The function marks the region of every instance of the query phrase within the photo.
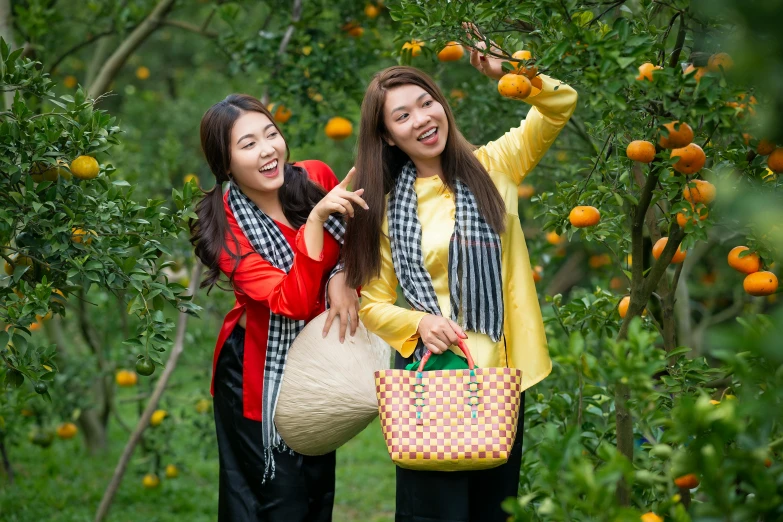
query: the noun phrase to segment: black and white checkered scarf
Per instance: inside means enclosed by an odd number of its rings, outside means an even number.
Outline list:
[[[270,311],[269,325],[264,374],[262,414],[262,441],[264,449],[265,467],[262,483],[268,479],[273,479],[275,474],[273,450],[284,451],[289,449],[278,433],[274,423],[274,417],[289,348],[296,337],[306,325],[304,320],[294,320],[284,316],[275,314]],[[245,195],[235,183],[231,182],[229,186],[228,201],[233,214],[243,232],[256,252],[275,267],[288,273],[293,265],[294,253],[282,232],[273,220],[261,211],[253,201]],[[342,245],[345,230],[343,220],[331,215],[323,227]]]
[[[465,329],[487,334],[496,342],[500,339],[503,331],[504,311],[501,264],[501,241],[499,236],[486,222],[480,213],[474,196],[465,184],[456,180],[456,212],[454,229],[451,239],[449,253],[449,283],[451,307],[451,318]],[[417,177],[416,167],[409,161],[403,168],[389,197],[388,208],[388,222],[393,264],[404,296],[413,309],[442,316],[430,274],[425,268],[421,245],[422,231],[418,215],[418,199],[414,184]],[[420,344],[415,355],[420,358],[426,349]]]

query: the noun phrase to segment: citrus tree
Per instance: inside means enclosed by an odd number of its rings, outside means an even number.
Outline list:
[[[768,471],[780,442],[779,417],[762,405],[781,399],[773,387],[781,359],[764,345],[781,332],[762,312],[774,304],[778,286],[773,264],[781,259],[781,230],[771,225],[780,218],[781,137],[775,135],[776,95],[739,73],[744,52],[733,54],[726,20],[690,1],[586,2],[575,1],[427,3],[404,0],[389,7],[424,56],[436,57],[452,42],[476,46],[461,24],[473,21],[490,54],[508,60],[507,73],[497,86],[503,95],[525,98],[539,73],[546,73],[575,87],[580,93],[579,108],[555,147],[556,166],[545,160],[520,189],[523,216],[530,211],[547,234],[546,241],[532,241],[531,253],[542,272],[588,264],[596,271],[607,264],[616,268],[585,286],[584,276],[563,283],[566,273],[549,284],[559,290],[546,296],[551,348],[557,365],[553,375],[537,388],[536,399],[527,409],[531,424],[522,476],[522,497],[507,506],[519,519],[617,520],[668,515],[677,520],[702,520],[731,513],[731,519],[773,519],[780,512],[779,465]],[[704,258],[717,256],[725,260],[721,269],[739,290],[719,310],[696,310],[690,303],[687,277],[715,267]],[[714,338],[715,325],[745,312],[733,332],[749,342],[733,347]],[[505,104],[475,102],[473,116],[492,126]]]

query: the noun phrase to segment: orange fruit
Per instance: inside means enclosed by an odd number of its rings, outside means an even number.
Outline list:
[[[532,87],[533,87],[533,90],[532,94],[538,94],[536,93],[543,89],[543,82],[540,76],[536,76],[532,78],[530,78]]]
[[[696,67],[691,63],[685,70],[683,74],[687,76],[695,71],[694,78],[696,82],[700,82],[701,78],[706,74],[707,70],[703,67]]]
[[[463,90],[459,89],[452,89],[450,92],[450,96],[455,100],[463,100],[466,96],[466,94]]]
[[[611,289],[617,291],[622,289],[624,285],[623,283],[623,279],[619,277],[613,277],[610,281],[609,285]]]
[[[207,413],[210,409],[212,402],[207,399],[200,399],[196,404],[195,408],[198,414],[203,414]]]
[[[514,68],[514,72],[525,76],[532,80],[538,74],[538,70],[536,66],[532,64],[526,67],[518,61],[510,62]],[[513,53],[512,58],[517,60],[530,61],[533,57],[529,50],[521,50]]]
[[[147,489],[154,489],[160,486],[160,480],[157,475],[153,474],[148,474],[143,477],[142,485]]]
[[[658,260],[666,245],[668,241],[668,237],[663,237],[657,241],[653,247],[652,252],[653,257]],[[672,264],[678,264],[682,262],[686,259],[687,253],[681,249],[681,245],[680,245],[674,255],[671,261]]]
[[[287,123],[290,119],[292,115],[292,111],[284,105],[280,104],[281,105],[270,104],[267,108],[271,113],[274,108],[273,116],[274,120],[279,123],[283,124]]]
[[[176,478],[178,475],[178,468],[173,464],[168,464],[165,469],[165,474],[166,478]]]
[[[780,173],[783,172],[783,148],[777,148],[773,151],[772,151],[767,160],[767,165],[769,169],[776,173]]]
[[[709,204],[716,198],[716,187],[708,181],[695,179],[688,182],[686,187],[683,192],[683,195],[686,200],[692,203],[702,203]]]
[[[659,144],[662,148],[673,149],[685,147],[693,141],[694,135],[692,128],[686,123],[677,121],[673,121],[664,125],[669,135],[665,137],[664,133],[660,133]]]
[[[80,228],[74,227],[72,230],[72,234],[71,238],[74,243],[78,243],[91,244],[93,239],[94,231],[87,231]]]
[[[689,215],[691,223],[697,223],[697,220],[700,221],[706,220],[708,216],[708,212],[702,210],[706,207],[701,204],[696,207],[691,202],[691,211],[686,217],[686,214],[682,212],[678,212],[676,216],[677,223],[681,228],[685,228]]]
[[[644,80],[653,81],[653,71],[663,69],[659,66],[656,66],[650,62],[646,62],[638,67],[639,75],[636,76],[636,80],[640,81]]]
[[[154,411],[150,419],[150,425],[154,427],[159,426],[163,421],[167,415],[167,411],[160,409],[155,411]]]
[[[348,138],[352,133],[352,123],[347,119],[340,117],[332,117],[327,123],[325,127],[325,133],[330,139],[338,141]]]
[[[498,83],[498,92],[505,97],[519,99],[523,99],[530,95],[532,90],[532,85],[530,81],[526,76],[510,73],[503,76]]]
[[[644,163],[649,163],[653,161],[655,156],[655,147],[651,142],[640,140],[635,140],[628,145],[626,151],[627,157],[632,160]]]
[[[533,186],[528,184],[522,184],[518,186],[518,197],[522,199],[529,199],[535,194],[535,190]]]
[[[698,487],[700,482],[698,478],[695,474],[687,474],[682,476],[678,477],[674,480],[675,484],[680,488],[687,489],[692,489]]]
[[[143,66],[141,66],[136,69],[136,74],[135,72],[136,77],[140,80],[147,80],[150,76],[150,71],[147,67]]]
[[[712,55],[709,59],[707,66],[708,70],[717,72],[721,70],[721,68],[725,72],[731,69],[734,64],[733,60],[730,55],[724,52],[723,52]]]
[[[119,370],[116,374],[115,379],[118,386],[123,387],[131,387],[136,385],[138,381],[138,376],[135,371],[123,370]]]
[[[26,256],[18,254],[12,254],[10,257],[12,264],[4,260],[4,270],[7,275],[13,275],[14,271],[16,265],[22,265],[33,266],[33,262],[32,259]]]
[[[63,83],[63,84],[66,88],[71,89],[75,88],[77,86],[78,82],[77,78],[71,75],[69,75],[64,78]]]
[[[186,175],[185,175],[183,179],[183,183],[187,184],[191,183],[195,183],[195,184],[200,186],[199,180],[196,174],[191,173]]]
[[[611,264],[611,257],[606,253],[598,255],[592,255],[588,260],[588,264],[590,268],[597,269]]]
[[[757,154],[764,156],[770,155],[774,151],[776,147],[774,143],[764,139],[761,139],[756,149]]]
[[[357,23],[352,21],[343,25],[340,30],[342,30],[352,37],[357,38],[361,37],[364,33],[364,28]]]
[[[764,462],[765,467],[770,468],[772,465],[772,461],[771,459],[767,457]]]
[[[536,265],[533,270],[533,279],[535,283],[537,283],[541,281],[543,276],[543,269],[540,265]]]
[[[569,215],[569,221],[574,227],[581,228],[593,226],[597,224],[600,220],[600,214],[599,210],[591,206],[577,206],[572,209]]]
[[[558,233],[554,231],[551,231],[546,234],[546,241],[553,245],[558,245],[560,244],[564,241]]]
[[[412,57],[416,57],[420,55],[423,44],[424,43],[416,40],[411,40],[413,41],[407,42],[403,45],[402,50],[404,51],[409,49]]]
[[[644,514],[640,516],[641,522],[664,522],[663,518],[662,518],[653,512],[649,512]]]
[[[778,280],[774,273],[767,271],[759,271],[748,275],[747,275],[743,283],[743,287],[746,292],[747,293],[753,296],[767,296],[775,293],[778,288]]]
[[[83,155],[78,157],[70,164],[69,169],[73,175],[80,179],[94,179],[99,173],[100,169],[97,161],[94,157]]]
[[[672,166],[676,171],[686,175],[691,175],[699,171],[704,165],[706,161],[706,156],[702,148],[693,142],[684,147],[673,149],[671,153],[671,158],[677,157],[681,158]]]
[[[761,269],[761,261],[757,253],[750,253],[740,257],[741,252],[749,251],[749,248],[745,246],[737,246],[729,252],[727,260],[730,267],[742,273],[749,274],[757,272]]]
[[[630,302],[630,296],[624,296],[620,301],[618,305],[618,312],[621,318],[625,318]]]
[[[376,18],[379,14],[380,12],[379,8],[371,4],[367,4],[364,10],[365,15],[369,18],[372,19]]]
[[[437,58],[442,62],[459,61],[464,55],[464,50],[462,46],[455,41],[451,41],[438,53]]]
[[[64,440],[73,438],[78,432],[78,428],[75,424],[70,422],[66,422],[58,426],[56,430],[57,435],[59,438]]]

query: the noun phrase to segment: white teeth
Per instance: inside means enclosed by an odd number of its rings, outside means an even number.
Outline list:
[[[429,137],[436,132],[437,128],[434,128],[429,131],[421,135],[418,139],[420,141],[425,139]]]
[[[277,167],[278,163],[278,161],[276,160],[274,161],[268,165],[265,166],[260,169],[262,171],[268,171],[273,169]]]

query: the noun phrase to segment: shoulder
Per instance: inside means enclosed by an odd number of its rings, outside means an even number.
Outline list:
[[[331,168],[325,163],[319,160],[304,160],[306,161],[297,162],[293,165],[303,168],[311,180],[319,184],[327,190],[330,190],[336,186],[339,182],[339,181]]]

